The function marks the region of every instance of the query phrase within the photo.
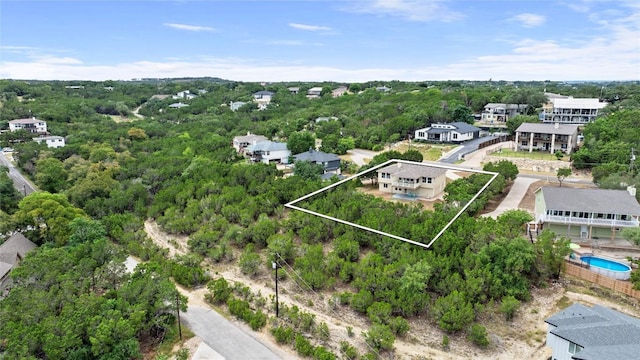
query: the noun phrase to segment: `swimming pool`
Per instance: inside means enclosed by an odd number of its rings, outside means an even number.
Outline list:
[[[589,255],[591,256],[582,256],[580,259],[581,261],[586,263],[590,266],[590,270],[600,274],[620,280],[628,280],[630,277],[631,270],[630,266],[620,262],[612,260],[602,258],[595,256]]]

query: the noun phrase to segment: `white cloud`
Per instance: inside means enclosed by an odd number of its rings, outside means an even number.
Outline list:
[[[288,25],[293,28],[300,30],[309,31],[330,31],[333,30],[329,27],[324,26],[310,25],[295,23],[289,23]]]
[[[208,31],[215,31],[215,29],[211,27],[203,26],[191,25],[175,23],[164,23],[164,26],[180,30],[193,31],[193,32]]]
[[[400,17],[413,21],[437,21],[450,22],[464,18],[463,14],[446,6],[446,0],[433,0],[429,1],[421,0],[374,0],[372,1],[355,1],[349,6],[343,9],[349,12],[379,15],[388,15]]]
[[[62,65],[79,65],[83,63],[81,60],[75,58],[69,57],[60,57],[49,55],[35,55],[30,57],[37,63],[43,64]]]
[[[510,21],[519,22],[523,27],[527,28],[531,28],[542,25],[546,20],[544,16],[536,14],[530,13],[522,13],[510,18]]]

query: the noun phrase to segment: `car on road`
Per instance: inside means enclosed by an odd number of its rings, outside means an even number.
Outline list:
[[[2,152],[9,153],[14,151],[14,149],[7,147],[3,148],[2,147]]]

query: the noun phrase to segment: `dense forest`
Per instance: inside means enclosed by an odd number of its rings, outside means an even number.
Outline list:
[[[395,337],[406,335],[413,318],[428,317],[446,333],[466,333],[472,343],[485,348],[489,340],[478,316],[491,304],[499,304],[507,319],[513,317],[520,303],[531,299],[531,289],[558,278],[569,241],[545,231],[534,245],[522,235],[522,225],[532,219],[525,211],[510,211],[496,219],[475,217],[492,197],[501,194],[517,173],[509,163],[488,164],[487,169],[501,174],[429,250],[284,208],[284,204],[326,185],[316,176],[285,175],[273,165],[247,163],[231,146],[232,137],[250,132],[289,143],[321,140],[324,151],[342,153],[353,147],[379,150],[434,122],[471,121],[487,102],[529,103],[530,114],[515,121],[535,119],[536,110],[545,102],[544,91],[579,97],[600,97],[611,102],[602,117],[584,128],[585,142],[571,160],[576,168],[592,168],[595,181],[602,187],[619,188],[628,183],[640,186],[639,161],[630,155],[640,149],[640,85],[632,83],[591,84],[479,82],[401,82],[346,84],[351,93],[334,98],[330,90],[342,84],[265,84],[195,79],[188,81],[106,82],[46,82],[0,81],[0,130],[12,119],[35,117],[46,121],[51,134],[66,137],[66,147],[51,149],[32,141],[24,131],[0,134],[0,146],[13,146],[16,163],[42,191],[25,196],[12,187],[5,171],[0,171],[0,235],[19,230],[39,246],[12,274],[16,286],[0,304],[0,333],[0,358],[34,358],[125,359],[141,357],[140,341],[156,343],[174,335],[175,288],[168,278],[188,287],[210,285],[210,301],[226,306],[229,312],[258,329],[268,325],[279,343],[292,345],[300,355],[318,358],[355,358],[350,343],[334,348],[323,342],[323,327],[291,307],[267,325],[265,314],[273,315],[272,304],[258,297],[248,300],[247,292],[203,271],[206,263],[230,263],[251,277],[272,271],[271,262],[291,267],[310,288],[370,319],[370,328],[364,335],[372,358],[392,349]],[[474,175],[447,183],[444,202],[429,210],[417,205],[391,203],[358,190],[369,180],[357,179],[304,202],[303,207],[372,228],[427,243],[487,181],[486,175]],[[188,236],[190,254],[171,258],[146,238],[142,222],[153,218],[166,232]],[[251,104],[252,94],[262,89],[274,92],[272,102],[264,111]],[[153,95],[172,95],[185,90],[198,95],[178,110],[168,107],[177,100]],[[126,253],[148,262],[132,274],[125,274],[121,265]],[[318,99],[307,99],[306,89],[322,85],[324,94]],[[249,103],[231,112],[230,102]],[[289,93],[287,87],[300,86],[299,94]],[[414,160],[415,153],[393,155]],[[316,122],[317,117],[336,117],[331,121]],[[375,91],[381,85],[391,88],[389,92]],[[386,154],[367,165],[384,162]]]

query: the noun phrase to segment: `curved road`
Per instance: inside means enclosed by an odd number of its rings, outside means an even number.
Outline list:
[[[23,176],[20,172],[8,159],[5,153],[0,151],[0,166],[4,166],[9,169],[8,176],[13,180],[14,186],[20,192],[25,196],[31,193],[36,191],[36,189],[32,183]]]

